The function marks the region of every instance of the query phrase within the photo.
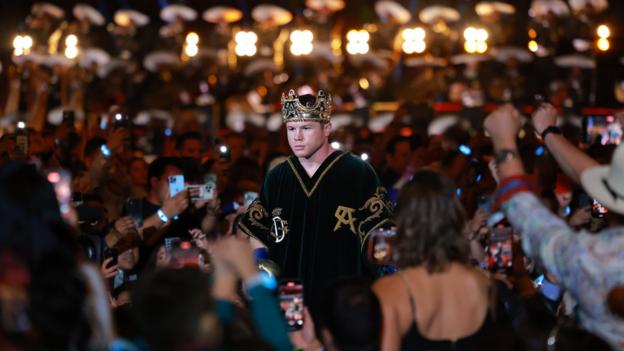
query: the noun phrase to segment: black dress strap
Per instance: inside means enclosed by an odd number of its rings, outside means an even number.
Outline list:
[[[408,282],[403,273],[403,272],[399,271],[398,274],[401,278],[406,287],[409,299],[411,310],[413,317],[413,324],[416,324],[416,308],[413,296],[413,292]]]

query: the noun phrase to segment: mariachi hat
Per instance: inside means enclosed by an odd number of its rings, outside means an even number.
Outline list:
[[[243,15],[242,11],[234,7],[222,6],[214,6],[204,11],[202,17],[206,22],[213,23],[231,23],[236,22],[242,19]]]
[[[255,7],[252,11],[251,15],[254,20],[259,23],[266,23],[275,26],[279,26],[284,25],[288,23],[293,19],[293,15],[287,10],[281,7],[275,5],[269,4],[262,4]]]
[[[137,27],[141,27],[147,25],[150,21],[148,16],[138,11],[129,9],[120,9],[115,13],[114,18],[114,22],[118,25],[122,27],[129,27],[133,25]]]
[[[460,13],[455,9],[451,7],[438,5],[434,5],[423,8],[419,14],[419,19],[424,23],[429,24],[433,24],[440,20],[444,22],[454,22],[458,21],[461,17]]]
[[[488,16],[497,13],[506,15],[510,15],[515,13],[515,7],[512,5],[504,2],[496,1],[481,1],[475,5],[475,12],[481,17]]]
[[[315,101],[304,104],[300,102],[299,98],[292,88],[287,94],[282,94],[281,102],[282,104],[282,119],[284,123],[291,121],[316,121],[324,123],[329,122],[331,117],[332,101],[331,95],[322,90],[318,91]]]
[[[318,11],[324,10],[330,12],[334,12],[342,10],[345,6],[345,1],[341,0],[306,0],[306,7]]]
[[[80,66],[84,68],[89,68],[94,64],[99,67],[105,66],[111,61],[111,57],[107,52],[100,48],[88,48],[82,52],[78,61]]]
[[[581,182],[587,193],[608,209],[620,214],[624,214],[624,143],[618,146],[615,151],[610,165],[606,166],[599,166],[588,169],[581,174]]]
[[[493,48],[492,53],[495,59],[500,62],[505,62],[510,59],[514,59],[520,62],[525,63],[531,62],[533,59],[533,55],[527,50],[523,48],[507,46],[508,47],[499,47]]]
[[[596,63],[594,59],[587,56],[581,55],[571,54],[573,55],[565,55],[555,58],[555,64],[560,67],[567,68],[571,68],[592,69],[596,69]]]
[[[607,9],[609,5],[607,0],[568,0],[570,6],[574,12],[581,12],[590,8],[593,13],[598,13],[603,11]]]
[[[104,16],[94,8],[88,4],[82,3],[78,3],[73,9],[73,16],[79,20],[86,20],[94,25],[101,26],[106,22]]]
[[[193,21],[197,18],[197,13],[194,9],[184,5],[178,4],[174,4],[163,7],[160,13],[160,16],[162,20],[168,23],[174,22],[179,18],[188,22]]]
[[[543,17],[550,13],[551,13],[558,17],[567,17],[570,12],[568,7],[566,3],[562,0],[533,0],[533,1],[529,10],[529,15],[532,17]]]
[[[38,2],[33,5],[31,9],[31,13],[36,16],[40,16],[47,15],[55,19],[60,19],[64,17],[64,12],[59,6],[46,2]]]
[[[384,22],[388,22],[392,20],[400,24],[404,24],[410,21],[411,15],[409,11],[399,3],[395,1],[389,0],[380,0],[375,5],[375,11],[380,18]]]

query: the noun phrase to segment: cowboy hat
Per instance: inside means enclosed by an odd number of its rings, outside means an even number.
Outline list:
[[[590,195],[604,206],[611,210],[620,214],[624,214],[624,144],[620,144],[615,151],[610,165],[606,166],[599,166],[587,169],[581,175],[581,182],[584,188]]]

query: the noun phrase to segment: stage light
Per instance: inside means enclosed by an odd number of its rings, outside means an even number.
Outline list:
[[[77,47],[75,46],[67,46],[65,50],[65,56],[69,59],[75,59],[78,55],[79,52]]]
[[[350,30],[347,34],[347,40],[348,40],[346,48],[347,52],[352,55],[362,54],[366,54],[369,50],[369,46],[368,42],[370,38],[370,34],[365,30]]]
[[[370,85],[368,80],[365,78],[361,78],[359,81],[359,85],[361,89],[366,90],[368,89]]]
[[[67,36],[65,40],[65,45],[68,47],[74,47],[78,45],[78,39],[76,35],[71,34]]]
[[[529,28],[528,34],[529,38],[534,39],[537,37],[537,33],[535,29],[531,28],[530,30]]]
[[[420,53],[424,52],[426,49],[426,45],[425,40],[426,32],[421,28],[407,28],[403,30],[401,35],[403,40],[402,51],[407,54]]]
[[[608,51],[610,48],[610,43],[608,39],[606,38],[599,38],[597,42],[597,48],[601,51]]]
[[[296,30],[290,33],[290,39],[291,43],[290,48],[290,52],[295,56],[307,55],[311,53],[313,49],[313,43],[314,36],[310,30]]]
[[[193,57],[197,55],[198,53],[198,46],[196,45],[190,45],[190,44],[185,46],[184,51],[185,55],[189,57]]]
[[[185,41],[187,45],[196,46],[199,42],[199,37],[197,33],[193,32],[189,32],[186,37]]]
[[[467,27],[463,33],[465,41],[464,48],[466,52],[473,54],[475,53],[482,54],[486,52],[488,48],[487,41],[489,37],[489,33],[483,28]]]
[[[236,47],[235,48],[236,55],[241,56],[248,56],[250,57],[255,55],[257,51],[256,43],[258,38],[255,32],[249,31],[239,31],[235,36]]]
[[[528,48],[531,52],[535,52],[534,53],[538,51],[539,47],[538,43],[534,40],[530,40],[528,44]]]
[[[610,37],[610,30],[608,26],[603,24],[603,25],[598,26],[596,32],[599,38],[603,38],[605,39]]]
[[[33,44],[33,42],[32,38],[28,35],[24,35],[22,38],[22,47],[24,50],[28,50],[32,48]]]

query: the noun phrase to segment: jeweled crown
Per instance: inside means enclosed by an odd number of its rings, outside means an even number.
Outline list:
[[[329,122],[331,116],[332,100],[331,95],[322,90],[318,91],[314,104],[310,102],[304,105],[300,101],[294,90],[290,89],[287,95],[283,93],[281,98],[282,108],[281,112],[283,121],[285,123],[291,121],[308,121]]]

